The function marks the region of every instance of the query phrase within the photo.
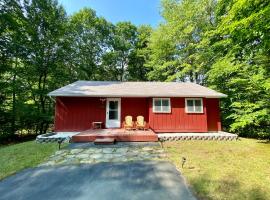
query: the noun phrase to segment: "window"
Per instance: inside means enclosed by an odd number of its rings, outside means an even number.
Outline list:
[[[153,112],[156,113],[170,113],[171,111],[170,98],[154,98],[153,101]]]
[[[118,101],[114,101],[110,100],[109,103],[109,120],[117,120],[118,118]]]
[[[186,98],[185,104],[186,103],[185,107],[186,109],[186,113],[203,113],[203,105],[202,98]]]

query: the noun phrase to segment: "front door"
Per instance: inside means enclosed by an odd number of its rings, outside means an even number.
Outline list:
[[[119,98],[107,98],[106,109],[106,127],[109,128],[120,128],[120,117],[121,99]]]

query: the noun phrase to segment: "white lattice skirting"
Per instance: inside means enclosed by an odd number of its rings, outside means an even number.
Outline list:
[[[235,134],[233,134],[225,132],[209,132],[207,133],[162,133],[158,134],[159,141],[168,141],[187,140],[213,140],[228,141],[237,140],[238,136]]]

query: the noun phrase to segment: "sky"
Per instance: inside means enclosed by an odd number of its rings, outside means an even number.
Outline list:
[[[161,16],[159,15],[160,5],[160,0],[58,0],[64,7],[68,15],[70,15],[76,12],[85,7],[89,7],[95,10],[98,16],[103,16],[107,20],[113,23],[116,23],[120,21],[129,21],[136,25],[148,24],[152,26],[152,27],[156,27],[162,20]]]

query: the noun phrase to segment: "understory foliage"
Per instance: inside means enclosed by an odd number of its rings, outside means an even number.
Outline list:
[[[85,8],[68,17],[63,7],[55,0],[0,0],[0,138],[11,138],[18,134],[36,134],[45,133],[53,122],[53,100],[47,96],[48,92],[77,80],[108,80],[131,81],[189,81],[204,85],[229,95],[221,101],[223,126],[226,130],[238,133],[242,136],[270,138],[270,65],[270,1],[260,0],[161,0],[161,14],[164,19],[154,30],[146,24],[138,27],[129,22],[121,22],[113,24],[102,17],[97,16],[94,10]]]

